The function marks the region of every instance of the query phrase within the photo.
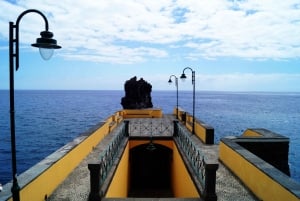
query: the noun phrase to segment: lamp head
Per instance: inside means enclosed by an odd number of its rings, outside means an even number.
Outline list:
[[[53,33],[48,31],[43,31],[40,33],[41,37],[42,38],[37,38],[36,43],[32,44],[33,47],[38,47],[40,51],[40,53],[43,59],[47,60],[51,58],[53,54],[54,49],[59,49],[62,47],[58,45],[57,46],[57,41],[54,39],[52,39],[53,35]]]
[[[168,81],[169,84],[173,83],[172,82],[171,77]]]
[[[185,74],[183,72],[182,75],[179,77],[183,80],[185,80],[187,78]]]

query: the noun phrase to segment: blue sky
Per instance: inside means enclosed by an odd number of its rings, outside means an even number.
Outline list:
[[[166,0],[154,1],[142,0],[138,1],[128,0],[124,1],[120,0],[62,0],[58,1],[48,0],[24,0],[12,1],[0,0],[0,89],[8,89],[8,26],[9,20],[15,22],[20,13],[27,9],[37,9],[41,11],[47,16],[50,28],[62,49],[56,51],[50,61],[43,61],[36,49],[30,46],[44,29],[44,23],[40,16],[31,13],[24,16],[20,24],[20,68],[15,75],[15,89],[81,89],[92,90],[113,89],[122,90],[125,81],[134,76],[141,77],[151,83],[154,90],[172,90],[176,87],[167,83],[169,76],[173,74],[179,77],[183,69],[188,66],[196,71],[196,90],[241,91],[277,91],[300,92],[300,2],[293,0],[278,1],[274,0],[250,0],[246,1],[206,0]],[[179,82],[179,89],[184,90],[192,90],[190,70],[185,72],[189,79],[184,82]]]

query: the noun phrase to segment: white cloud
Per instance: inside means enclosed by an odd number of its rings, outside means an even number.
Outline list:
[[[209,90],[242,91],[287,91],[285,90],[294,91],[300,91],[300,74],[273,73],[269,74],[264,74],[242,73],[232,73],[230,74],[223,74],[213,75],[209,74],[199,75],[196,77],[196,81],[201,90]]]
[[[146,57],[151,57],[151,56],[160,58],[161,57],[165,57],[167,53],[163,51],[157,49],[144,47],[134,48],[130,48],[119,46],[110,46],[106,47],[100,48],[96,50],[91,49],[91,48],[79,51],[78,50],[74,51],[71,52],[73,53],[64,53],[62,54],[66,59],[75,60],[87,61],[102,62],[110,63],[127,64],[143,62],[144,61]]]
[[[5,1],[0,1],[0,7],[8,12],[0,12],[0,37],[7,37],[7,21],[15,21],[16,17],[25,9],[36,8],[45,13],[49,20],[50,30],[54,32],[56,40],[64,47],[60,52],[61,56],[71,59],[115,63],[133,63],[142,62],[156,58],[169,58],[173,56],[169,51],[168,47],[177,47],[178,54],[188,59],[196,60],[200,58],[235,57],[250,59],[285,59],[299,57],[300,53],[300,7],[298,1],[292,0],[279,1],[269,0],[230,1],[222,0],[201,1],[195,0],[131,1],[113,0],[109,1],[103,0],[96,1],[92,0],[62,0],[58,1],[46,0],[37,1],[33,0],[19,0],[15,6]],[[22,42],[29,43],[36,38],[36,34],[43,28],[36,25],[43,23],[40,19],[26,17],[21,27],[22,35]],[[180,52],[183,47],[186,51]]]

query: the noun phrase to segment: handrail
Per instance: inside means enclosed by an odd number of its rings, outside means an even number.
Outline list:
[[[115,161],[120,153],[123,146],[121,146],[124,141],[128,135],[128,121],[124,121],[124,123],[119,127],[114,130],[115,134],[116,135],[110,134],[114,136],[108,141],[110,141],[99,157],[99,161],[96,163],[92,164],[88,164],[88,168],[90,171],[90,188],[91,188],[89,196],[89,201],[100,200],[103,195],[100,195],[100,190],[104,184],[105,180],[107,179],[108,175],[112,168],[115,163]]]
[[[175,139],[176,142],[179,146],[184,152],[186,156],[189,160],[191,166],[196,174],[197,178],[204,187],[205,181],[205,166],[204,168],[205,162],[205,156],[199,148],[195,145],[194,141],[192,141],[186,132],[183,128],[177,125],[178,127],[178,131],[177,136]]]
[[[199,183],[200,185],[196,185],[199,191],[201,196],[204,200],[209,201],[216,201],[217,197],[215,189],[216,183],[216,171],[218,168],[218,164],[207,160],[207,159],[201,150],[196,144],[194,140],[190,136],[190,132],[184,127],[177,122],[179,121],[174,121],[174,140],[180,149],[179,149],[184,155],[187,163],[191,170],[197,181],[195,183]]]

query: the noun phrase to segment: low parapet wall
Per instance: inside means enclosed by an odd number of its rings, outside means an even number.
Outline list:
[[[219,147],[219,160],[226,166],[261,200],[278,201],[286,200],[293,201],[299,201],[300,197],[300,184],[293,180],[286,174],[260,158],[259,156],[255,155],[255,149],[265,150],[265,152],[273,153],[274,159],[282,153],[278,155],[278,149],[274,149],[274,144],[272,150],[266,150],[269,148],[268,143],[273,143],[279,142],[278,146],[281,147],[283,142],[283,147],[286,147],[286,141],[289,139],[285,137],[264,129],[249,129],[240,137],[229,137],[221,139]],[[256,145],[260,145],[259,149]],[[279,152],[281,152],[280,148]]]
[[[158,108],[157,109],[153,108],[148,108],[150,109],[125,109],[121,111],[121,116],[122,114],[123,118],[161,118],[162,116],[162,110]]]
[[[200,139],[203,143],[208,144],[214,144],[214,128],[207,124],[196,118],[195,119],[195,133]],[[188,113],[180,108],[178,108],[178,120],[179,120],[184,123],[184,125],[190,130],[188,131],[192,131],[193,117],[193,116]],[[173,112],[173,113],[176,117],[177,113],[177,108],[175,108]]]
[[[29,169],[25,172],[18,176],[18,181],[20,188],[20,199],[23,201],[42,201],[47,200],[47,198],[58,186],[73,170],[92,150],[116,125],[118,123],[114,121],[118,118],[118,113],[116,113],[94,127],[88,131],[82,134],[71,142],[67,144],[34,166]],[[12,184],[9,183],[3,186],[3,190],[0,194],[0,201],[12,200],[11,189]]]
[[[289,146],[289,138],[275,133],[265,129],[247,129],[240,138],[237,139],[237,143],[249,151],[278,169],[290,177],[289,162],[288,164]]]

